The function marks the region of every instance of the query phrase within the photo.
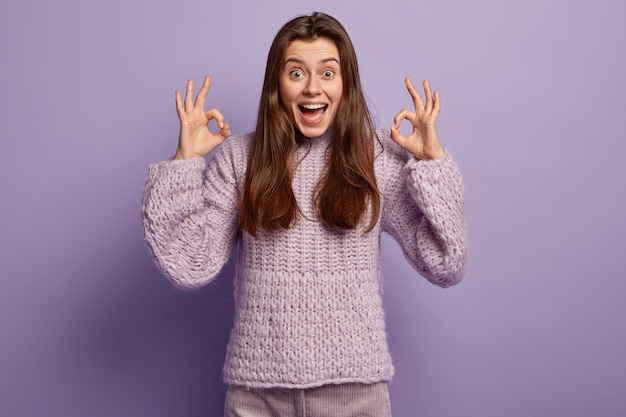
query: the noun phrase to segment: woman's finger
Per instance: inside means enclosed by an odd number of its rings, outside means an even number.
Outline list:
[[[418,112],[424,109],[424,104],[420,94],[418,93],[409,77],[408,76],[405,80],[405,84],[407,89],[413,100],[413,102],[416,112]]]
[[[406,142],[407,138],[401,134],[397,126],[394,125],[390,127],[390,138],[401,146],[404,146],[405,141]]]
[[[188,113],[189,112],[193,109],[193,90],[194,86],[193,84],[193,80],[189,79],[187,83],[187,86],[185,98],[185,109]]]
[[[206,101],[206,98],[210,89],[210,77],[206,75],[202,86],[196,98],[195,103],[195,107],[199,108],[200,110],[204,110],[204,106]]]
[[[426,100],[426,104],[425,109],[428,115],[432,110],[433,108],[433,99],[431,91],[429,84],[427,80],[424,80],[423,84]]]
[[[230,127],[228,124],[224,123],[223,124],[220,130],[216,135],[220,141],[223,141],[224,140],[231,135],[230,128]]]
[[[179,91],[176,91],[175,94],[176,108],[179,118],[183,118],[181,117],[184,116],[185,112],[183,106],[181,94]]]
[[[412,124],[412,122],[416,116],[415,113],[410,111],[406,109],[404,109],[398,113],[394,118],[394,127],[399,128],[403,120],[407,120],[411,122]]]
[[[434,94],[434,99],[433,116],[437,117],[439,115],[441,108],[441,100],[438,91],[435,91]]]
[[[216,108],[211,108],[211,109],[205,112],[205,114],[209,121],[213,119],[215,119],[219,128],[223,130],[224,124],[224,117],[220,111]]]

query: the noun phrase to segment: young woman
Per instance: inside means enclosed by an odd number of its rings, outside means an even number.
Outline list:
[[[405,83],[416,110],[399,112],[389,131],[375,130],[363,95],[354,48],[343,26],[331,16],[316,13],[290,20],[275,36],[268,58],[255,132],[231,137],[230,129],[219,109],[204,110],[211,79],[207,77],[194,102],[193,82],[188,82],[185,98],[176,92],[176,106],[181,126],[176,158],[150,166],[143,202],[143,221],[146,237],[159,268],[178,286],[191,289],[209,283],[221,269],[236,245],[240,245],[235,288],[235,318],[223,374],[228,387],[225,415],[230,416],[390,416],[387,383],[394,372],[387,345],[382,300],[383,281],[380,258],[380,233],[386,231],[400,244],[410,264],[429,281],[444,288],[460,282],[465,269],[467,249],[461,174],[449,153],[441,147],[435,124],[440,110],[440,98],[424,81],[425,103],[408,78]],[[412,133],[405,137],[397,130],[404,119],[413,123]],[[207,125],[215,118],[220,130],[212,134]],[[220,146],[207,166],[203,157]]]

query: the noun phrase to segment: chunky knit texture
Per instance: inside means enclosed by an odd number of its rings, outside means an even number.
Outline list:
[[[276,387],[305,388],[334,383],[362,382],[371,383],[389,380],[394,372],[387,345],[382,298],[383,282],[380,257],[380,232],[386,231],[398,242],[411,265],[432,283],[444,288],[461,281],[466,265],[466,226],[463,211],[463,184],[459,170],[448,152],[439,160],[419,161],[411,157],[390,139],[387,131],[379,130],[375,163],[378,185],[382,195],[381,215],[373,231],[364,233],[368,220],[359,229],[347,231],[332,230],[317,221],[312,201],[315,186],[323,171],[332,134],[304,140],[297,152],[297,165],[292,184],[301,212],[291,228],[272,233],[260,230],[256,238],[237,229],[238,207],[244,179],[251,134],[234,136],[222,143],[207,167],[203,158],[164,161],[150,166],[143,202],[143,222],[146,238],[160,270],[181,288],[195,288],[210,282],[220,270],[236,245],[240,245],[235,282],[235,320],[228,347],[224,371],[225,382],[259,388]]]

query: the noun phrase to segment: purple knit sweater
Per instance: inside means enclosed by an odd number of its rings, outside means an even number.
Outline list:
[[[240,245],[235,282],[235,320],[228,347],[224,370],[225,383],[259,388],[272,387],[306,388],[325,384],[354,382],[371,383],[389,380],[394,372],[387,345],[382,298],[383,282],[380,257],[380,232],[386,231],[398,242],[411,265],[431,282],[444,288],[461,281],[466,262],[466,226],[463,211],[463,184],[459,170],[448,152],[439,160],[419,161],[411,157],[390,139],[387,131],[378,130],[382,147],[377,143],[375,170],[381,195],[381,215],[373,231],[364,234],[364,227],[348,231],[331,230],[316,220],[312,199],[315,186],[323,171],[331,135],[305,140],[296,153],[299,163],[293,177],[292,186],[301,211],[293,227],[273,233],[259,232],[257,238],[238,230],[238,207],[246,169],[247,156],[252,134],[232,136],[223,143],[207,166],[202,158],[161,162],[150,166],[143,202],[143,224],[147,241],[160,269],[180,288],[195,288],[210,282],[222,268],[236,245]]]

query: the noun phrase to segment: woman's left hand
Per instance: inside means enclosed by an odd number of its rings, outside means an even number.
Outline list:
[[[391,138],[403,148],[419,159],[435,159],[440,158],[445,154],[440,142],[436,127],[436,123],[440,110],[440,99],[437,91],[432,94],[427,80],[423,83],[426,100],[426,105],[408,77],[405,80],[406,86],[413,100],[415,112],[404,109],[394,117],[394,125],[390,127],[391,134]],[[412,132],[409,136],[405,136],[400,133],[399,128],[403,120],[411,121],[412,127]]]

